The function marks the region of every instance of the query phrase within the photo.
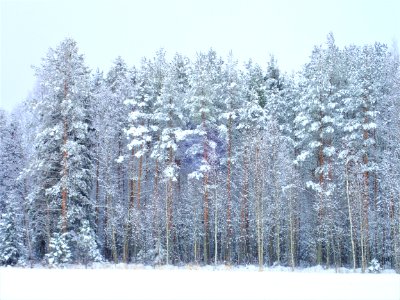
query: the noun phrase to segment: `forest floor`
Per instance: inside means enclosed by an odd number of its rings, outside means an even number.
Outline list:
[[[74,266],[62,269],[49,269],[41,267],[30,268],[0,267],[0,300],[84,300],[163,299],[177,300],[184,299],[235,299],[239,300],[268,299],[305,299],[309,300],[318,299],[327,299],[400,300],[400,275],[391,270],[387,270],[380,274],[365,274],[342,268],[338,270],[332,269],[326,270],[320,267],[297,269],[293,272],[288,268],[281,267],[269,268],[259,272],[257,267],[253,266],[229,268],[225,266],[211,267],[188,266],[182,267],[163,266],[154,268],[141,265],[127,265],[123,264],[111,265],[98,264],[87,269],[83,266]]]

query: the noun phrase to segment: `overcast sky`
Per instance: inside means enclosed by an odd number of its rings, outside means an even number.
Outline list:
[[[231,49],[238,60],[243,61],[251,58],[265,67],[270,54],[274,54],[278,61],[278,65],[285,71],[298,70],[307,60],[314,45],[324,43],[328,33],[332,31],[339,46],[352,43],[361,45],[378,41],[392,45],[393,41],[400,39],[400,1],[396,0],[307,0],[139,0],[96,0],[92,1],[78,0],[0,0],[1,20],[1,61],[0,108],[10,109],[27,97],[35,82],[32,65],[39,65],[50,47],[54,48],[66,37],[72,37],[77,41],[80,52],[85,55],[87,65],[93,69],[99,68],[107,72],[116,56],[121,55],[129,65],[138,64],[143,56],[152,57],[157,49],[162,47],[171,55],[177,52],[193,57],[197,51],[206,51],[211,47],[215,49],[219,55],[226,56]]]

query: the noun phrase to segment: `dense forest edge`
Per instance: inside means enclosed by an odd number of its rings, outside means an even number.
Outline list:
[[[400,63],[398,50],[379,43],[361,46],[351,45],[341,48],[336,45],[333,34],[329,34],[325,43],[314,47],[308,61],[299,72],[291,75],[281,72],[273,56],[264,68],[250,60],[241,66],[231,53],[224,60],[213,50],[198,54],[192,60],[178,53],[168,60],[164,50],[158,50],[153,58],[144,58],[139,66],[129,66],[118,56],[107,73],[89,70],[74,40],[68,38],[47,53],[40,66],[35,67],[37,83],[31,96],[11,114],[0,110],[0,265],[35,265],[58,266],[99,262],[163,265],[215,264],[238,265],[256,264],[261,269],[268,266],[301,267],[317,266],[367,270],[382,268],[400,270]]]

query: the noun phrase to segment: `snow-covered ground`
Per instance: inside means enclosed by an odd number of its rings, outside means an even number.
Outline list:
[[[217,268],[209,267],[165,267],[155,268],[131,265],[117,265],[112,267],[87,269],[81,268],[55,269],[36,268],[32,269],[12,268],[0,268],[0,300],[26,300],[30,299],[45,300],[70,300],[97,299],[101,300],[142,299],[244,299],[248,300],[257,299],[327,299],[400,300],[400,275],[391,272],[380,274],[365,274],[355,273],[342,268],[338,274],[333,270],[324,270],[319,267],[299,270],[292,272],[284,268],[278,268],[268,269],[262,272],[258,272],[256,266],[229,269],[223,265]]]

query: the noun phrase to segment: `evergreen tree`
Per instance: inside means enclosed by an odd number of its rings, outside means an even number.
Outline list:
[[[30,238],[29,240],[30,228],[27,226],[25,217],[27,213],[24,195],[25,184],[19,178],[25,165],[24,155],[22,147],[22,135],[19,124],[15,115],[7,117],[3,114],[4,125],[2,128],[2,136],[0,140],[0,163],[2,167],[0,183],[1,196],[4,200],[2,203],[3,207],[1,212],[2,216],[0,220],[2,220],[1,229],[0,237],[4,238],[3,243],[4,248],[0,251],[4,254],[3,264],[15,264],[24,262],[30,255]]]
[[[15,212],[12,207],[7,207],[4,213],[2,213],[0,220],[0,265],[16,265],[23,256],[24,246],[22,242],[22,236],[19,231],[18,224],[16,223],[17,217]]]
[[[73,240],[64,237],[72,234],[78,230],[83,219],[93,220],[93,205],[90,200],[92,160],[89,149],[90,145],[88,117],[87,113],[90,89],[89,82],[89,73],[84,64],[82,55],[78,54],[76,42],[70,39],[65,39],[55,50],[50,49],[48,54],[41,67],[36,70],[41,88],[41,98],[36,100],[34,112],[39,118],[39,132],[36,137],[36,158],[31,167],[32,172],[38,179],[38,185],[32,195],[34,222],[38,225],[36,229],[35,237],[39,255],[52,251],[55,242],[62,238],[67,244]],[[50,239],[53,235],[52,248],[50,250]],[[55,223],[61,225],[56,227]]]
[[[118,57],[105,77],[101,71],[90,74],[73,40],[67,38],[55,49],[51,49],[37,70],[38,86],[28,104],[31,110],[22,105],[13,117],[0,110],[0,265],[46,262],[52,266],[80,263],[87,265],[97,261],[134,262],[149,264],[225,263],[230,264],[258,263],[261,270],[266,265],[288,265],[292,267],[318,264],[338,268],[343,266],[367,270],[368,261],[386,268],[400,268],[399,167],[399,58],[395,51],[389,52],[386,46],[379,44],[338,48],[331,33],[324,45],[315,47],[308,62],[300,73],[290,77],[281,73],[273,56],[265,69],[251,62],[240,68],[231,53],[223,62],[214,50],[198,54],[194,63],[177,53],[170,61],[162,49],[151,59],[144,59],[139,69],[129,69],[122,58]]]
[[[87,220],[83,220],[78,234],[76,237],[76,242],[77,246],[76,250],[76,254],[75,254],[78,259],[78,261],[83,263],[86,265],[92,262],[99,262],[103,260],[99,251],[98,247],[96,243],[96,238],[94,230],[91,228],[90,224]]]

